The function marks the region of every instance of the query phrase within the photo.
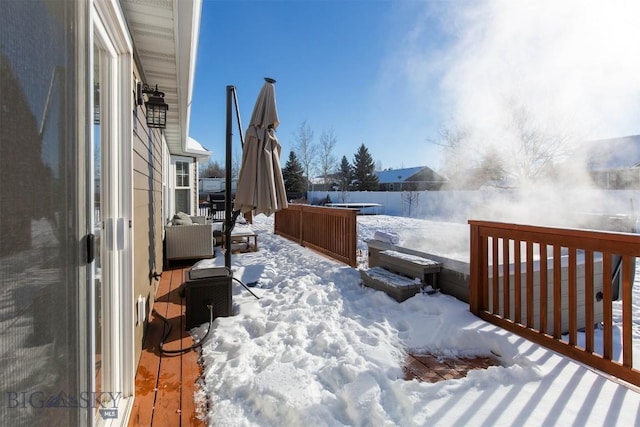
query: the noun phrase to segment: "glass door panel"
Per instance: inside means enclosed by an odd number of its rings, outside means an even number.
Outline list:
[[[116,58],[112,45],[103,33],[96,32],[94,49],[93,104],[93,136],[91,160],[93,181],[92,202],[93,210],[92,227],[95,237],[95,259],[93,263],[93,279],[90,284],[92,291],[92,302],[94,382],[93,390],[100,401],[96,403],[96,412],[102,408],[111,406],[111,402],[105,401],[114,392],[118,392],[117,387],[118,381],[114,380],[118,374],[114,367],[118,358],[111,338],[113,327],[109,311],[113,304],[111,296],[116,282],[114,278],[118,275],[118,264],[114,246],[115,234],[114,219],[117,215],[117,197],[111,193],[116,189],[114,169],[118,166],[113,162],[114,137],[114,111],[115,103],[113,96],[117,85],[115,68]]]
[[[79,167],[78,155],[85,148],[78,136],[83,133],[84,110],[77,111],[78,81],[85,81],[76,73],[82,62],[76,55],[84,46],[77,45],[84,36],[80,2],[35,0],[27,1],[0,1],[0,203],[0,381],[3,399],[0,405],[0,426],[81,426],[88,419],[86,407],[70,407],[69,402],[87,391],[85,326],[87,322],[84,267],[79,242],[86,232],[79,210],[84,213],[84,198],[79,197],[79,183],[87,181]]]
[[[93,301],[94,367],[95,386],[94,391],[99,394],[102,390],[102,289],[102,274],[101,255],[104,236],[101,206],[103,181],[101,175],[102,165],[101,116],[102,112],[100,90],[101,92],[101,69],[102,55],[100,49],[95,45],[94,50],[94,82],[93,147],[93,154],[92,158],[93,168],[93,232],[96,237],[95,242],[95,256],[93,280]]]

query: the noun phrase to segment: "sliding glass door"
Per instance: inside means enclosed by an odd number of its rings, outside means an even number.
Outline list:
[[[104,10],[105,2],[96,2],[93,24],[93,89],[92,140],[89,158],[91,181],[90,197],[91,215],[91,231],[95,237],[94,258],[88,285],[91,294],[92,368],[93,389],[98,397],[94,414],[97,421],[121,418],[123,401],[132,394],[134,372],[132,372],[133,299],[131,293],[131,210],[131,124],[132,86],[131,55],[125,34],[127,29],[118,28],[118,22],[112,22],[113,11]]]

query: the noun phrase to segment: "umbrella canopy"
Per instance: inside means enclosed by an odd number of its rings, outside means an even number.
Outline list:
[[[241,167],[237,185],[234,210],[244,212],[254,211],[255,214],[269,215],[287,207],[286,194],[280,161],[281,147],[275,133],[277,127],[279,123],[276,106],[274,79],[265,78],[265,82],[259,94],[247,129],[245,134]]]

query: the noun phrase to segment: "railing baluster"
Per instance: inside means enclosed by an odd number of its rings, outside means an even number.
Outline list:
[[[577,272],[577,252],[574,247],[569,248],[568,267],[568,305],[569,311],[568,315],[569,333],[569,345],[574,346],[577,344]]]
[[[499,245],[498,243],[499,239],[496,237],[491,238],[492,256],[492,293],[491,297],[492,303],[492,311],[495,315],[499,313],[499,263],[500,261],[498,253],[498,249]]]
[[[488,309],[488,238],[485,236],[480,236],[480,242],[481,258],[483,261],[482,265],[481,278],[482,278],[481,309],[484,310]]]
[[[562,303],[561,299],[562,295],[561,282],[561,247],[558,245],[554,245],[553,248],[553,314],[554,324],[553,335],[555,339],[561,339],[561,333],[562,317],[561,308]]]
[[[585,350],[589,353],[593,353],[594,349],[594,268],[593,251],[588,250],[584,252],[585,262],[585,282],[584,280],[585,288]]]
[[[513,240],[514,244],[514,283],[515,313],[515,322],[521,325],[522,321],[522,308],[521,285],[521,244],[520,240]]]
[[[526,296],[527,318],[527,327],[534,328],[534,309],[533,305],[534,301],[534,284],[533,261],[533,242],[527,240],[526,245]]]
[[[540,279],[539,283],[540,289],[540,305],[539,309],[540,323],[540,331],[543,333],[547,333],[548,289],[548,277],[547,254],[547,245],[540,242],[540,271],[539,275]]]
[[[512,318],[511,317],[511,312],[510,289],[510,273],[509,269],[510,261],[509,263],[510,258],[509,239],[504,238],[502,239],[503,253],[502,257],[503,263],[503,316],[508,319]]]
[[[613,329],[612,312],[612,295],[611,258],[612,254],[609,252],[604,252],[603,255],[603,357],[607,360],[611,360],[613,352],[612,327]]]
[[[633,260],[631,256],[623,256],[621,268],[622,272],[622,330],[623,358],[623,366],[631,368],[633,364],[632,349],[633,345],[633,327],[632,312],[633,308],[632,281],[632,276]]]

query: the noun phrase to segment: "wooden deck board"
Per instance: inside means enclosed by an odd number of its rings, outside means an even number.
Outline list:
[[[181,378],[181,355],[163,355],[161,359],[153,421],[159,425],[180,426],[180,416],[181,402],[180,398]],[[171,270],[171,276],[169,290],[164,296],[159,292],[160,301],[155,302],[162,306],[155,309],[171,324],[171,331],[164,343],[164,349],[180,350],[183,332],[181,326],[182,309],[180,298],[176,291],[182,282],[182,270]]]
[[[201,368],[199,364],[199,354],[193,351],[186,354],[182,357],[182,381],[183,387],[180,389],[182,394],[181,399],[182,404],[181,411],[181,426],[200,426],[204,424],[197,418],[197,408],[194,399],[194,393],[196,388],[196,384],[201,374]]]
[[[162,325],[157,323],[157,319],[154,320],[155,315],[151,314],[151,323],[150,323],[145,340],[136,375],[136,383],[135,398],[129,422],[129,426],[150,426],[152,418],[155,399],[155,390],[157,386],[157,375],[160,363],[160,358],[155,354],[158,350],[153,347],[151,343],[159,343],[162,336]]]
[[[204,426],[205,424],[197,418],[197,409],[194,400],[194,395],[201,372],[198,362],[199,356],[195,351],[172,355],[161,354],[159,344],[166,331],[167,326],[160,316],[164,317],[171,325],[171,331],[164,344],[164,350],[175,350],[190,347],[194,341],[184,329],[184,300],[179,297],[179,288],[184,279],[184,273],[190,266],[176,265],[172,270],[163,272],[156,297],[154,308],[157,313],[151,313],[150,319],[136,376],[136,395],[132,412],[128,426]]]
[[[471,369],[486,369],[491,366],[500,366],[499,361],[491,357],[455,358],[448,358],[438,357],[431,354],[416,354],[408,353],[403,368],[406,380],[415,380],[434,383],[446,380],[464,378]]]

